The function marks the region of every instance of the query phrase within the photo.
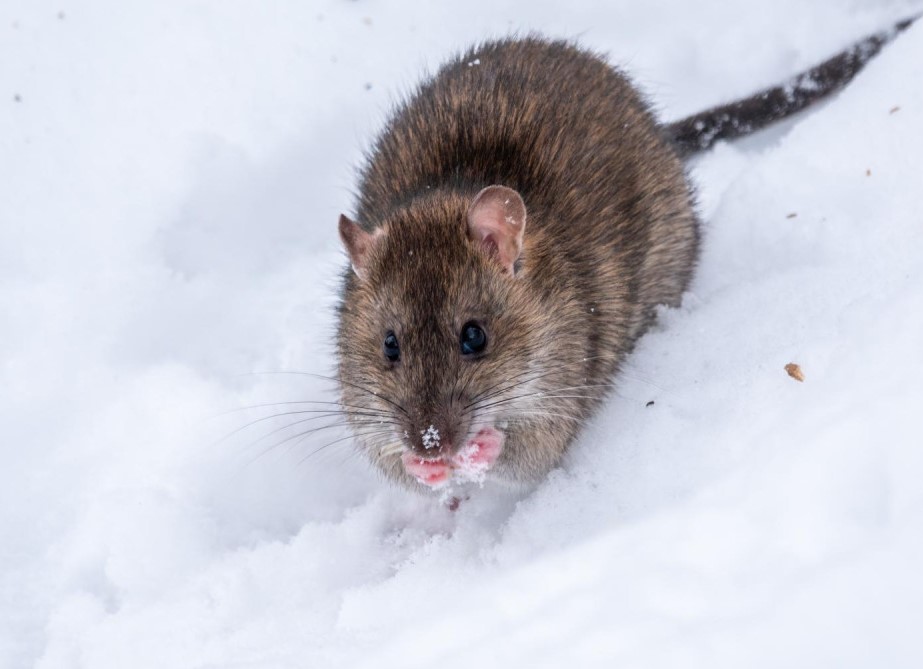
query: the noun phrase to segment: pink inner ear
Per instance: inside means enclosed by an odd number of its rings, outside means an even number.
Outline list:
[[[469,236],[476,240],[480,240],[485,249],[496,257],[506,271],[512,274],[514,270],[514,265],[521,252],[526,218],[525,206],[521,197],[516,191],[503,186],[495,185],[484,189],[472,200],[467,217]]]
[[[499,258],[498,246],[496,241],[492,234],[488,234],[487,236],[482,239],[482,246],[492,255]]]
[[[344,215],[341,215],[339,221],[339,233],[342,241],[350,257],[351,264],[355,273],[362,279],[365,275],[368,256],[375,245],[384,234],[384,230],[380,228],[375,229],[372,233],[367,232],[356,223]]]

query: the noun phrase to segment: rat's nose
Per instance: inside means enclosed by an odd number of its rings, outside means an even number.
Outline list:
[[[420,439],[422,447],[425,451],[436,450],[440,449],[442,442],[442,432],[435,425],[431,424],[428,427],[421,431]]]
[[[452,397],[434,407],[421,411],[408,423],[405,434],[407,444],[413,452],[423,458],[431,459],[454,454],[463,438],[465,429],[463,405]]]
[[[412,433],[409,430],[406,434],[411,450],[423,458],[438,458],[445,454],[451,453],[454,442],[454,434],[455,430],[448,426],[446,422],[433,419],[429,422],[423,421],[417,424]]]

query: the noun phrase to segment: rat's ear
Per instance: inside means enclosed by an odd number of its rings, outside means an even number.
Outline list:
[[[368,259],[368,254],[383,234],[383,230],[379,228],[372,233],[367,232],[354,221],[341,214],[338,225],[340,237],[349,255],[353,270],[360,278],[364,278]]]
[[[501,264],[504,270],[510,274],[514,274],[514,265],[521,252],[526,219],[526,209],[523,201],[518,192],[505,186],[493,185],[480,191],[471,202],[467,215],[468,234],[471,239],[482,244]]]

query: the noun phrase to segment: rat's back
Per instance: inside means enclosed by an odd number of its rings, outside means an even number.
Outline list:
[[[371,152],[360,186],[359,221],[371,227],[409,200],[445,186],[471,197],[486,185],[502,184],[520,192],[529,210],[530,229],[548,232],[556,241],[553,249],[532,248],[532,252],[551,252],[584,265],[597,259],[606,265],[616,247],[626,252],[618,264],[648,319],[651,306],[660,303],[676,304],[689,279],[699,243],[691,193],[682,164],[642,98],[628,78],[597,55],[565,42],[531,38],[484,43],[446,64],[396,111]]]

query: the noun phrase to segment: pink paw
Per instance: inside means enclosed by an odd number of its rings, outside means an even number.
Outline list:
[[[402,459],[406,471],[417,479],[422,483],[431,487],[437,486],[445,482],[449,479],[451,472],[451,467],[441,459],[433,460],[424,459],[408,451],[403,454]]]
[[[433,488],[440,487],[454,477],[457,481],[482,483],[488,469],[493,466],[502,450],[504,437],[502,433],[493,428],[484,428],[451,458],[426,459],[408,451],[401,456],[406,471],[421,483]]]
[[[477,435],[462,449],[453,457],[452,462],[459,469],[475,469],[481,471],[485,471],[491,467],[498,457],[502,448],[503,437],[495,428],[486,428],[479,431]]]

